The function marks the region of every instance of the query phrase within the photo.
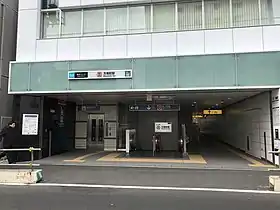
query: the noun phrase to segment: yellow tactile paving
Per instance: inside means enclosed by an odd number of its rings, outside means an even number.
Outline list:
[[[168,159],[156,158],[128,158],[118,157],[123,153],[111,153],[97,160],[98,161],[119,162],[143,162],[152,163],[150,162],[157,163],[191,163],[202,164],[206,164],[206,162],[204,158],[200,155],[189,155],[189,160]]]
[[[252,158],[247,155],[236,151],[232,149],[228,148],[228,152],[229,151],[238,156],[244,159],[249,162],[251,163],[249,164],[247,164],[251,167],[275,167],[272,165],[268,164],[264,164],[257,160]]]
[[[81,156],[75,158],[71,160],[64,160],[64,162],[71,162],[78,163],[82,163],[86,161],[86,157],[87,159],[88,157],[96,155],[101,153],[103,152],[94,152],[96,153],[91,153]]]

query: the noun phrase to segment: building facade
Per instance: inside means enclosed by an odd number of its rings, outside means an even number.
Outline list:
[[[279,34],[280,30],[280,4],[278,0],[188,0],[184,1],[90,0],[20,0],[19,5],[18,34],[17,54],[15,62],[11,62],[10,69],[9,93],[18,96],[18,116],[25,112],[35,112],[41,114],[39,140],[34,137],[29,141],[45,149],[40,157],[72,148],[88,148],[88,120],[92,120],[90,126],[96,134],[90,141],[102,142],[105,150],[113,150],[122,149],[121,131],[120,127],[137,127],[142,139],[150,139],[144,134],[150,129],[147,135],[152,133],[152,123],[149,129],[138,125],[151,121],[151,115],[142,114],[138,116],[135,112],[129,112],[133,107],[128,104],[139,102],[141,93],[145,101],[149,101],[148,93],[153,95],[151,101],[163,99],[167,92],[175,95],[181,91],[254,91],[261,92],[279,88],[280,84],[279,58],[280,54]],[[270,110],[269,92],[265,96],[265,120],[259,119],[259,125],[265,121],[265,128],[259,126],[260,134],[264,128],[269,142],[269,147],[263,156],[263,138],[252,135],[252,139],[257,138],[257,146],[253,146],[255,152],[248,151],[255,156],[273,162],[274,157],[267,152],[273,148],[273,131]],[[191,121],[191,116],[183,119],[182,113],[192,113],[182,105],[179,113],[165,111],[165,117],[154,112],[153,119],[169,121],[176,125],[175,133],[167,138],[178,138],[179,124]],[[55,135],[58,143],[49,151],[49,130]],[[246,145],[237,143],[236,146],[247,152]],[[175,148],[176,144],[166,143],[167,148]],[[142,143],[142,148],[149,149],[148,143]],[[59,131],[54,131],[53,126],[59,127]],[[178,103],[180,96],[175,96]],[[244,134],[245,139],[250,134]],[[34,103],[25,102],[30,100]],[[65,120],[66,116],[71,118]]]
[[[0,102],[1,100],[0,109],[0,115],[1,119],[0,124],[0,128],[2,128],[11,120],[12,114],[13,97],[8,95],[8,86],[9,68],[9,64],[11,60],[15,60],[16,52],[16,38],[17,20],[17,16],[18,0],[1,0],[0,3],[0,71],[1,75],[0,86]]]

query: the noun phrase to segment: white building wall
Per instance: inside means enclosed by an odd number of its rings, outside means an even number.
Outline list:
[[[231,106],[224,111],[225,116],[224,117],[223,126],[224,136],[223,140],[227,143],[249,154],[258,158],[267,158],[267,160],[273,162],[272,155],[268,152],[272,150],[271,124],[270,105],[270,99],[269,92],[265,92],[241,102]],[[265,137],[266,135],[266,149],[267,153],[265,156]],[[248,149],[247,142],[247,138],[249,138],[249,147]]]
[[[280,133],[280,111],[279,107],[280,103],[279,104],[280,94],[280,90],[278,89],[272,91],[271,101],[272,105],[272,111],[273,129],[273,133],[274,147],[273,149],[274,151],[278,149],[279,151],[280,147],[280,141],[279,137]],[[278,155],[273,155],[275,156],[275,160],[276,164],[279,164],[279,159]],[[277,137],[277,133],[278,131],[278,135]]]
[[[6,124],[11,119],[12,113],[12,107],[13,97],[8,95],[8,85],[9,67],[9,63],[11,60],[15,60],[16,38],[17,11],[18,7],[18,0],[0,0],[1,7],[0,16],[1,14],[0,22],[1,20],[0,39],[0,71],[1,75],[0,84],[0,128]]]
[[[66,60],[108,59],[113,58],[152,57],[168,56],[199,55],[238,53],[280,51],[280,43],[278,39],[280,31],[280,26],[265,26],[261,27],[241,28],[212,30],[192,31],[144,34],[107,36],[97,37],[65,38],[41,40],[36,40],[36,30],[34,29],[25,32],[19,39],[19,44],[17,53],[17,61],[43,61]],[[26,19],[37,15],[36,11],[27,11]],[[31,24],[35,27],[36,21],[32,19]]]
[[[18,44],[17,49],[17,61],[44,61],[67,60],[94,59],[124,58],[139,57],[179,56],[188,55],[201,55],[235,53],[257,52],[280,51],[280,43],[278,39],[280,31],[280,25],[238,28],[205,30],[189,31],[153,33],[125,35],[113,35],[84,37],[40,39],[40,27],[41,23],[40,4],[40,0],[21,0],[19,6]],[[119,0],[59,0],[59,7],[63,8],[107,5],[112,3],[115,5],[121,3],[127,3],[127,1]],[[277,3],[273,2],[274,15],[276,15]]]

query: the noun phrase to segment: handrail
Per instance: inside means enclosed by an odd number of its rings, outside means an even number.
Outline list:
[[[24,166],[30,166],[31,170],[33,170],[33,166],[40,166],[40,164],[34,164],[34,151],[41,151],[41,148],[37,148],[32,147],[28,148],[22,148],[6,149],[0,149],[0,151],[6,152],[11,151],[9,152],[14,151],[29,151],[31,156],[31,158],[30,163],[26,164],[22,163],[24,164],[7,164],[9,165]],[[6,164],[0,164],[1,165],[8,165]]]

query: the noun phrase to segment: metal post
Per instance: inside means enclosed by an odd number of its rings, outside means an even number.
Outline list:
[[[156,148],[154,147],[156,147],[155,142],[155,136],[154,134],[152,139],[153,147],[153,156],[155,156],[155,154]]]
[[[53,131],[49,130],[49,158],[52,154],[51,150],[52,152],[52,132]]]
[[[126,156],[129,156],[130,152],[130,130],[127,129],[126,132],[126,137],[125,135],[126,141]]]
[[[186,127],[184,123],[182,126],[183,140],[183,157],[186,157],[187,155],[186,140],[187,136],[186,138]]]
[[[29,150],[31,155],[31,162],[30,163],[31,171],[33,171],[33,168],[34,156],[33,150],[32,146]]]

